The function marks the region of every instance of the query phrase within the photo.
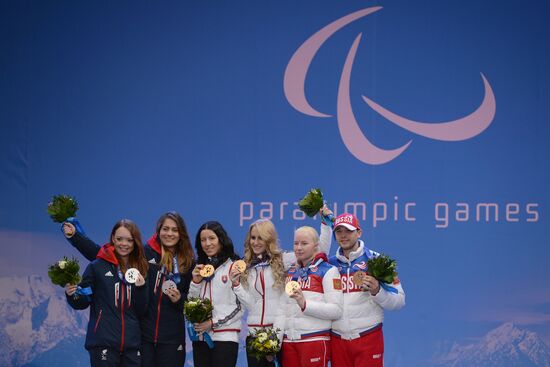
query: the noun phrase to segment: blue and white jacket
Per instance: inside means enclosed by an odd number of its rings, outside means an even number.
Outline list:
[[[335,256],[331,257],[329,262],[338,268],[342,282],[342,287],[344,298],[342,318],[334,321],[332,325],[332,334],[347,340],[355,339],[375,329],[381,327],[384,319],[384,309],[389,310],[401,309],[405,304],[405,294],[398,278],[391,284],[381,284],[379,292],[373,297],[368,291],[364,291],[354,283],[352,278],[354,273],[358,271],[367,271],[367,262],[369,258],[380,256],[377,252],[367,249],[363,241],[359,240],[359,248],[355,251],[350,253],[348,260],[343,254],[341,248],[338,249]]]

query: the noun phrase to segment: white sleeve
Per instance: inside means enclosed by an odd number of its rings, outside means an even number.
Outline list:
[[[282,292],[279,298],[278,305],[273,327],[277,331],[277,335],[282,344],[282,342],[285,331],[286,319],[286,313],[288,301],[290,299],[286,293]]]
[[[297,260],[294,252],[292,251],[290,252],[284,251],[282,255],[283,263],[284,270],[288,270],[292,265],[296,263]]]
[[[249,289],[246,289],[242,284],[238,284],[240,285],[231,288],[241,303],[246,309],[250,310],[254,307],[255,303],[255,299],[254,298],[251,294]]]
[[[201,283],[196,283],[192,281],[191,280],[187,299],[193,298],[196,298],[200,296],[200,291],[202,287],[203,282],[201,280]]]
[[[323,301],[306,300],[306,306],[303,312],[305,315],[326,320],[335,320],[341,318],[343,307],[343,295],[341,287],[341,281],[339,272],[336,267],[331,267],[324,276],[322,281],[324,294]]]
[[[332,227],[323,223],[322,222],[320,230],[319,247],[320,251],[326,254],[328,258],[330,253],[332,240]]]
[[[373,298],[383,309],[390,310],[397,310],[401,308],[405,305],[405,294],[400,282],[398,281],[397,283],[389,284],[385,283],[385,287],[389,288],[387,289],[381,286],[380,287],[380,291]]]

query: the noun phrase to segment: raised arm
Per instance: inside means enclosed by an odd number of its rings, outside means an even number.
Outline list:
[[[80,224],[75,218],[70,218],[62,224],[62,231],[69,243],[79,251],[84,257],[90,261],[95,260],[101,246],[97,244],[86,236]]]

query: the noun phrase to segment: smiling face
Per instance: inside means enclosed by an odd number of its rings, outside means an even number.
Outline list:
[[[267,247],[265,239],[262,238],[256,226],[251,227],[250,236],[249,246],[252,252],[257,256],[263,254],[266,250]]]
[[[361,229],[353,230],[348,229],[344,226],[339,226],[334,229],[334,234],[337,241],[342,249],[342,250],[346,257],[352,251],[356,251],[359,245],[358,240],[361,235]]]
[[[162,224],[159,233],[160,240],[163,246],[170,248],[174,248],[180,239],[180,236],[177,224],[174,220],[170,218],[166,218]]]
[[[113,235],[111,239],[112,244],[114,245],[115,251],[120,258],[124,259],[128,259],[128,257],[134,248],[134,239],[130,232],[126,227],[120,226]]]
[[[301,227],[295,232],[294,241],[294,252],[296,257],[298,261],[304,265],[310,262],[314,258],[318,251],[318,236],[314,235],[317,234],[313,228],[305,227]]]
[[[212,257],[217,255],[221,251],[222,247],[218,237],[215,232],[209,229],[205,229],[200,232],[200,238],[201,246],[203,250],[208,257]]]

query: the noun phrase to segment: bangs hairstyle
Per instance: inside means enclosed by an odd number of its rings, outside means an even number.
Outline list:
[[[252,229],[255,228],[258,232],[259,237],[263,240],[266,246],[266,252],[270,259],[269,261],[274,279],[274,283],[273,288],[282,289],[284,285],[284,278],[285,274],[281,248],[280,249],[278,237],[274,224],[269,219],[258,219],[249,226],[244,245],[245,252],[244,255],[244,260],[248,266],[250,265],[254,256],[250,242]],[[241,277],[241,282],[243,286],[248,287],[248,281],[249,269],[247,268]]]
[[[179,270],[180,273],[187,273],[193,267],[194,261],[194,255],[189,236],[186,225],[182,217],[176,211],[171,211],[162,215],[157,221],[156,230],[157,238],[161,246],[161,263],[171,274],[173,271],[173,256],[171,252],[166,250],[160,238],[160,232],[162,227],[167,218],[173,220],[176,224],[179,236],[179,240],[175,246],[175,254],[178,260]]]
[[[142,276],[146,279],[148,268],[148,263],[144,255],[144,250],[140,231],[136,224],[132,221],[128,219],[120,219],[114,226],[112,230],[109,242],[113,244],[113,239],[117,230],[121,227],[126,228],[130,233],[134,241],[134,246],[132,251],[129,255],[127,267],[130,268],[137,268]],[[124,274],[127,270],[115,250],[114,253],[120,265],[122,271]]]
[[[219,222],[215,221],[208,221],[202,225],[198,230],[196,236],[195,247],[198,259],[198,264],[208,264],[208,257],[202,248],[200,236],[202,231],[208,229],[215,233],[221,246],[221,250],[216,256],[218,259],[220,265],[228,259],[236,260],[240,258],[238,254],[236,254],[234,250],[234,246],[232,241],[223,227]]]

